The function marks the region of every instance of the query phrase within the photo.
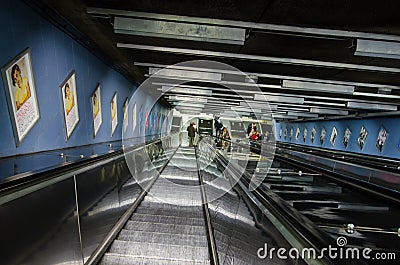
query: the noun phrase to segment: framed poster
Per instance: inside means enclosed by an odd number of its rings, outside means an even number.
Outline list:
[[[40,115],[33,72],[31,62],[30,49],[28,48],[18,55],[2,68],[2,74],[5,91],[8,105],[9,113],[13,130],[16,146],[18,146],[40,118]]]
[[[330,141],[333,147],[334,147],[338,132],[337,134],[337,130],[335,126],[334,126],[332,130],[331,137],[330,136]]]
[[[306,142],[307,132],[308,134],[307,128],[304,128],[303,137],[303,142]]]
[[[99,83],[97,87],[91,97],[91,101],[93,117],[93,127],[94,137],[96,136],[99,129],[102,123],[102,114],[101,95],[101,88]]]
[[[285,128],[284,133],[284,138],[286,141],[287,133],[287,128]]]
[[[296,131],[296,137],[295,135],[296,141],[298,141],[300,134],[300,128],[298,127]]]
[[[72,71],[68,76],[64,82],[60,85],[62,98],[64,118],[66,134],[66,140],[68,140],[79,121],[79,117],[77,97],[76,86],[75,71]]]
[[[127,129],[129,121],[128,123],[128,98],[126,98],[126,99],[123,106],[123,132],[125,133]]]
[[[345,149],[347,149],[349,142],[349,141],[351,134],[351,130],[348,128],[347,127],[344,133],[343,143],[345,147]]]
[[[279,138],[282,139],[282,128],[280,128],[279,133]]]
[[[138,135],[140,136],[142,131],[143,131],[143,121],[144,123],[143,118],[143,104],[140,108],[139,113],[139,131]],[[135,128],[136,124],[135,122],[133,126],[134,126]]]
[[[324,142],[324,141],[326,134],[326,129],[324,128],[322,128],[320,138],[320,143],[323,144]]]
[[[362,126],[358,137],[357,140],[357,142],[361,150],[363,150],[365,143],[368,133],[368,132],[365,126]]]
[[[311,132],[311,134],[310,138],[312,143],[314,143],[316,133],[316,129],[314,127]]]
[[[111,117],[111,136],[113,135],[118,124],[117,104],[117,93],[115,92],[113,97],[110,103]]]
[[[133,132],[136,128],[137,122],[137,117],[136,102],[135,102],[133,106],[132,113],[132,130]],[[141,118],[140,121],[141,123]],[[141,126],[140,127],[141,129]],[[140,132],[139,133],[140,135]]]
[[[389,134],[386,129],[382,126],[381,127],[379,131],[376,143],[376,146],[381,153],[384,145],[387,139],[389,135]]]
[[[145,128],[147,131],[149,124],[149,114],[148,107],[146,108],[145,117]]]
[[[291,142],[293,135],[293,130],[294,132],[293,128],[293,126],[290,131],[290,133],[289,138]]]

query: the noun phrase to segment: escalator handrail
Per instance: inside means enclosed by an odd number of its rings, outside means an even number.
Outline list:
[[[12,178],[5,182],[0,183],[0,205],[20,197],[26,195],[74,176],[94,168],[105,164],[123,157],[125,152],[132,152],[140,149],[144,147],[161,141],[172,136],[167,136],[160,139],[153,140],[146,143],[115,151],[109,153],[72,162],[67,162],[58,167],[31,172],[20,175],[16,178]]]
[[[129,220],[131,216],[136,210],[145,197],[148,193],[148,192],[157,180],[169,163],[172,158],[180,147],[180,144],[174,151],[171,156],[167,161],[161,168],[159,171],[158,176],[153,179],[145,188],[142,188],[142,190],[131,206],[125,212],[114,226],[102,241],[94,251],[89,258],[85,263],[85,265],[93,265],[98,264],[119,233],[125,226],[125,225]]]
[[[261,201],[263,205],[269,209],[277,219],[285,225],[285,227],[297,234],[301,241],[314,248],[315,249],[320,250],[330,244],[334,244],[333,240],[313,223],[302,215],[296,210],[290,207],[286,202],[271,191],[269,192],[263,188],[258,187],[257,189],[251,192],[253,194]],[[249,181],[251,178],[250,174],[246,171],[241,175],[240,171],[230,163],[220,153],[215,150],[218,158],[225,166],[230,168],[235,173],[237,178],[247,187],[249,186]],[[332,261],[328,259],[323,261],[332,264]],[[251,191],[243,192],[248,196],[247,192]],[[213,148],[210,144],[209,148]],[[231,178],[233,177],[226,174]]]

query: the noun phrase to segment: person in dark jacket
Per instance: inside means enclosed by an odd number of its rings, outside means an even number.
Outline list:
[[[187,128],[189,140],[189,147],[193,147],[194,140],[196,132],[195,124],[194,122],[190,122],[190,124]]]

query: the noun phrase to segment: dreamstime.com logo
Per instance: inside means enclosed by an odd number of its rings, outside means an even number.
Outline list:
[[[346,259],[357,260],[361,259],[370,260],[396,260],[396,253],[392,252],[388,253],[380,252],[372,253],[372,248],[366,248],[346,247],[347,243],[347,239],[341,236],[336,239],[337,247],[329,245],[327,248],[323,248],[319,253],[313,248],[303,248],[301,251],[295,248],[288,250],[284,248],[272,248],[268,249],[268,245],[266,242],[263,247],[259,248],[257,252],[257,256],[261,259],[265,259],[267,258],[271,260],[275,258],[275,255],[279,259],[283,260],[290,259],[321,259],[325,258],[334,259]]]

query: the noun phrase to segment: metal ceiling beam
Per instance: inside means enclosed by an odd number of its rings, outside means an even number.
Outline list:
[[[138,18],[155,19],[169,21],[192,23],[200,23],[204,24],[251,29],[257,29],[266,31],[288,33],[296,33],[307,34],[311,36],[315,35],[320,36],[324,36],[350,38],[360,38],[381,40],[394,41],[400,41],[400,36],[385,34],[381,34],[361,32],[353,31],[337,30],[306,27],[291,26],[250,22],[242,21],[228,20],[205,18],[173,15],[152,13],[121,10],[101,8],[91,7],[87,7],[87,14],[94,14],[114,16],[134,17]]]
[[[309,78],[304,77],[292,76],[278,75],[274,74],[258,73],[242,72],[249,76],[254,76],[268,78],[286,80],[293,80],[315,82],[333,84],[339,84],[352,86],[373,87],[380,88],[393,89],[400,90],[400,86],[395,86],[383,84],[365,83],[334,80],[330,80]],[[179,69],[197,71],[205,71],[205,68],[183,66],[173,65],[169,65],[149,63],[138,62],[134,62],[134,65],[140,67],[147,67],[151,68],[156,67],[160,69],[167,67],[175,69]],[[212,69],[219,72],[223,74],[237,74],[237,72],[228,70]]]
[[[204,50],[187,49],[181,48],[176,48],[157,46],[133,44],[117,43],[117,48],[123,48],[168,53],[207,57],[218,58],[222,58],[244,60],[263,62],[284,64],[288,65],[307,66],[350,70],[379,72],[392,73],[400,73],[400,68],[385,67],[366,65],[361,65],[345,63],[341,63],[320,61],[288,58],[282,58],[276,57],[255,55],[224,52],[220,52]]]

